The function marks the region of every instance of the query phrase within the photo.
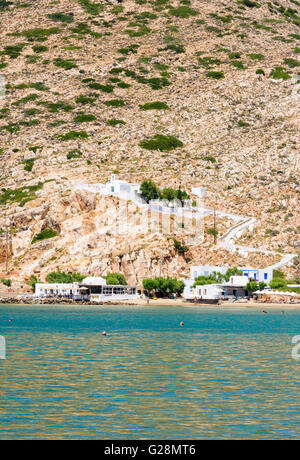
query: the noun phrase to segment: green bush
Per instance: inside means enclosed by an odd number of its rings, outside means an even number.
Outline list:
[[[279,79],[286,80],[291,79],[291,77],[286,69],[282,67],[278,66],[270,72],[270,77],[274,79]]]
[[[217,80],[225,78],[224,73],[221,71],[210,71],[206,73],[206,76],[209,78],[213,79],[217,79]]]
[[[65,141],[76,139],[85,139],[89,137],[89,135],[84,131],[76,131],[72,130],[67,133],[63,135],[59,135],[56,137],[60,140]]]
[[[138,107],[142,110],[169,110],[170,108],[165,102],[155,101],[156,102],[152,102],[141,105]]]
[[[8,1],[4,0],[0,0],[0,11],[2,11],[6,9],[8,9],[9,6],[14,4],[13,3],[13,2]]]
[[[209,69],[213,66],[218,65],[222,62],[219,59],[208,56],[204,57],[199,57],[198,60],[199,65],[207,69]]]
[[[140,189],[140,193],[142,197],[143,198],[148,202],[152,200],[154,200],[160,198],[160,191],[159,189],[153,181],[150,180],[146,180],[141,183]]]
[[[95,3],[91,2],[88,0],[77,0],[79,4],[83,7],[88,14],[96,16],[97,15],[102,11],[103,7],[103,5],[99,3]]]
[[[169,11],[169,13],[172,17],[173,16],[181,18],[188,18],[191,16],[195,16],[199,14],[199,13],[197,10],[193,9],[188,6],[183,6],[185,5],[175,8],[171,8]]]
[[[124,125],[126,124],[125,121],[113,118],[113,119],[108,120],[107,123],[110,126],[114,127],[118,125]]]
[[[243,63],[242,61],[232,60],[231,63],[233,66],[239,69],[243,69],[245,68]]]
[[[246,6],[250,8],[260,8],[260,4],[258,2],[251,0],[240,0],[240,2],[241,4]]]
[[[300,61],[296,60],[292,58],[288,58],[284,59],[284,64],[288,65],[291,68],[295,68],[300,66]]]
[[[33,168],[35,160],[34,158],[26,160],[23,162],[25,166],[24,165],[24,170],[28,172],[31,172]]]
[[[86,276],[75,272],[71,273],[67,273],[57,270],[59,271],[49,273],[46,277],[46,281],[49,283],[67,283],[82,282],[82,281]]]
[[[144,25],[140,25],[138,29],[137,30],[127,29],[124,31],[131,37],[139,37],[150,33],[151,31],[151,29]]]
[[[67,59],[57,58],[53,60],[55,66],[63,68],[66,70],[69,70],[73,68],[76,68],[77,66],[74,61],[74,59]]]
[[[36,192],[42,189],[44,184],[40,181],[37,185],[31,186],[24,186],[20,188],[14,190],[6,189],[2,189],[2,193],[0,195],[0,204],[12,203],[16,202],[21,206],[30,201],[36,199]]]
[[[120,99],[112,99],[114,100],[105,101],[104,104],[109,107],[124,107],[125,105],[125,101],[124,101]]]
[[[126,285],[128,284],[126,279],[124,275],[120,273],[110,273],[104,277],[106,280],[107,285]]]
[[[80,95],[82,96],[78,96],[75,101],[77,104],[81,104],[85,105],[88,104],[92,104],[96,101],[97,97],[88,95],[90,96]]]
[[[156,77],[154,77],[149,79],[145,82],[148,83],[151,87],[152,89],[157,90],[162,89],[163,87],[171,85],[167,78],[163,77],[162,78]]]
[[[103,85],[96,82],[93,82],[88,85],[91,89],[100,90],[106,93],[112,93],[114,89],[115,88],[111,85]]]
[[[167,136],[158,134],[153,137],[154,138],[148,139],[146,139],[139,143],[140,147],[150,150],[169,151],[183,146],[183,144],[180,140],[173,136]]]
[[[15,59],[20,56],[21,53],[26,44],[18,44],[16,45],[9,45],[4,48],[3,53],[3,54],[8,56],[12,59]]]
[[[1,278],[0,281],[1,283],[8,287],[11,287],[12,283],[13,282],[9,279]]]
[[[52,113],[57,113],[60,111],[68,112],[72,111],[74,107],[62,101],[54,102],[47,102],[43,101],[38,104],[46,106],[49,112]]]
[[[60,31],[58,28],[54,27],[53,28],[43,29],[39,28],[26,30],[21,33],[22,36],[26,37],[28,41],[44,41],[48,39],[48,37],[54,34],[58,34]]]
[[[92,122],[98,119],[97,118],[95,115],[89,114],[85,114],[81,113],[74,117],[73,121],[76,123]]]
[[[72,13],[68,14],[65,14],[60,12],[56,12],[56,13],[49,14],[47,15],[52,21],[57,22],[67,23],[71,23],[74,21],[74,17]]]
[[[162,50],[169,50],[173,51],[178,54],[186,52],[185,51],[185,49],[183,45],[181,44],[172,43],[168,45]]]
[[[35,53],[42,53],[48,51],[48,47],[47,47],[43,45],[34,45],[32,48]]]
[[[67,154],[67,158],[68,160],[73,159],[77,159],[83,156],[82,152],[78,149],[74,149],[72,150]]]
[[[181,244],[178,240],[174,239],[174,247],[175,249],[179,254],[184,255],[187,251],[188,253],[189,249],[188,246],[185,246]]]
[[[256,60],[261,61],[265,59],[263,54],[255,53],[251,53],[253,54],[248,54],[248,57],[253,60]]]
[[[118,52],[121,54],[125,55],[129,55],[129,53],[133,53],[136,54],[139,47],[140,46],[136,44],[132,44],[126,48],[122,48],[118,49]]]
[[[34,237],[31,242],[31,244],[35,244],[35,243],[43,240],[52,238],[57,236],[58,235],[57,232],[52,229],[46,228],[36,235]]]
[[[240,59],[241,57],[241,53],[239,52],[233,52],[229,54],[229,58],[232,59]]]

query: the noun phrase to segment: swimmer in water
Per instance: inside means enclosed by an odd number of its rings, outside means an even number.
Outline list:
[[[102,335],[105,336],[107,335],[105,330],[104,332],[103,330]]]
[[[184,322],[182,322],[184,321],[180,322],[180,326],[183,327],[184,326]]]
[[[9,319],[9,322],[12,322],[13,320],[13,318],[11,316]]]

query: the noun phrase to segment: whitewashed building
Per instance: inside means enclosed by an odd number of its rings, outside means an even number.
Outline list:
[[[84,279],[80,285],[80,289],[83,297],[88,298],[92,302],[107,301],[136,299],[140,297],[135,286],[121,285],[107,285],[106,280],[100,277],[89,277]]]
[[[192,285],[186,285],[183,293],[184,299],[189,300],[195,300],[197,301],[201,300],[205,302],[217,303],[219,299],[223,298],[224,294],[223,290],[221,285],[217,284],[209,284],[207,285],[200,285],[193,288]]]
[[[79,284],[77,283],[37,283],[35,286],[35,296],[39,298],[54,297],[58,297],[73,298],[80,295]]]
[[[252,279],[258,282],[264,282],[268,285],[273,279],[273,268],[255,269],[252,267],[238,267],[238,269],[242,271],[244,276],[248,277],[248,280]],[[190,279],[193,280],[200,276],[208,276],[218,272],[224,275],[227,271],[229,267],[227,266],[216,266],[202,265],[200,266],[191,266],[190,271]]]
[[[195,279],[200,276],[207,277],[216,273],[220,273],[224,276],[229,267],[213,266],[204,265],[202,266],[191,266],[190,271],[190,278],[185,281],[184,297],[186,300],[201,299],[206,302],[213,301],[224,298],[236,298],[248,296],[248,293],[245,289],[250,280],[254,280],[258,282],[263,282],[268,285],[273,280],[273,269],[268,268],[264,269],[254,269],[251,267],[238,267],[238,269],[242,271],[242,276],[231,276],[229,282],[223,282],[219,284],[200,285],[194,287]]]
[[[139,298],[136,286],[120,285],[107,285],[106,280],[101,277],[88,277],[79,283],[71,283],[67,284],[63,283],[37,283],[35,287],[35,296],[40,299],[47,298],[66,298],[81,301],[81,300],[93,302],[125,300],[135,299]]]

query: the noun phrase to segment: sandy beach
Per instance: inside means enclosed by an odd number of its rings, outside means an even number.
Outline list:
[[[186,301],[181,298],[175,299],[160,298],[156,300],[152,299],[148,301],[145,299],[137,299],[128,301],[110,301],[98,303],[85,303],[81,305],[106,306],[124,305],[133,306],[158,306],[165,307],[163,306],[182,307],[194,307],[201,309],[218,308],[226,310],[228,308],[232,309],[237,308],[237,309],[244,308],[260,310],[278,310],[282,311],[289,310],[300,310],[300,303],[267,303],[250,300],[248,301],[238,301],[234,302],[230,301],[221,301],[219,305],[215,304],[195,303]],[[54,299],[50,302],[36,303],[17,301],[13,300],[9,302],[3,302],[3,305],[27,305],[36,306],[47,305],[64,306],[69,305],[75,308],[81,304],[72,302],[56,301]]]
[[[252,301],[244,302],[246,301],[238,302],[222,301],[219,305],[195,303],[186,301],[180,298],[178,299],[159,299],[155,300],[151,299],[148,303],[146,299],[138,299],[130,302],[126,301],[122,302],[114,302],[114,304],[122,305],[126,305],[155,306],[176,306],[180,307],[184,306],[193,307],[204,308],[217,307],[221,309],[232,308],[239,308],[243,307],[246,308],[266,310],[267,309],[280,310],[300,310],[300,303],[296,304],[274,303],[268,303]]]

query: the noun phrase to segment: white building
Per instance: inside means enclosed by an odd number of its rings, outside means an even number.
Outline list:
[[[107,285],[106,280],[102,278],[94,277],[89,277],[84,279],[80,285],[80,289],[82,293],[83,297],[88,299],[92,302],[106,301],[121,300],[127,300],[140,298],[139,297],[136,286],[120,285]]]
[[[192,285],[186,285],[184,291],[183,295],[185,300],[200,300],[206,302],[212,301],[210,302],[214,303],[223,297],[223,290],[221,285],[215,284],[210,284],[206,285],[200,285],[193,288]]]
[[[72,298],[76,296],[80,295],[79,287],[79,283],[37,283],[35,286],[35,296],[40,298],[53,297],[59,297]]]
[[[111,174],[111,178],[110,179],[105,185],[105,189],[108,194],[112,194],[117,196],[122,197],[125,199],[131,199],[131,197],[140,191],[140,186],[137,184],[133,184],[129,183],[126,181],[117,179],[115,174]]]
[[[273,279],[273,269],[269,268],[261,269],[255,269],[252,267],[238,267],[238,269],[242,271],[244,276],[248,277],[248,280],[252,279],[258,282],[264,282],[268,285]],[[203,265],[201,266],[191,266],[190,271],[190,279],[193,280],[199,276],[208,276],[218,272],[224,275],[227,271],[229,267],[227,266],[213,266]]]
[[[268,268],[264,269],[254,269],[251,267],[238,267],[238,269],[242,271],[243,275],[239,276],[231,276],[229,282],[223,282],[219,284],[200,285],[194,287],[195,279],[200,276],[207,277],[216,273],[220,273],[224,276],[229,267],[227,266],[223,267],[217,266],[202,265],[204,266],[191,266],[190,271],[190,279],[185,280],[184,298],[187,300],[200,299],[207,302],[212,301],[212,302],[222,298],[234,298],[243,297],[248,293],[244,290],[250,280],[252,279],[258,282],[264,282],[268,285],[273,280],[273,270]]]
[[[118,285],[107,285],[106,280],[101,277],[88,277],[79,283],[71,283],[67,284],[63,283],[57,283],[53,284],[49,283],[37,283],[35,287],[35,296],[39,298],[67,298],[77,300],[77,301],[84,300],[93,302],[136,299],[139,298],[136,286]]]

